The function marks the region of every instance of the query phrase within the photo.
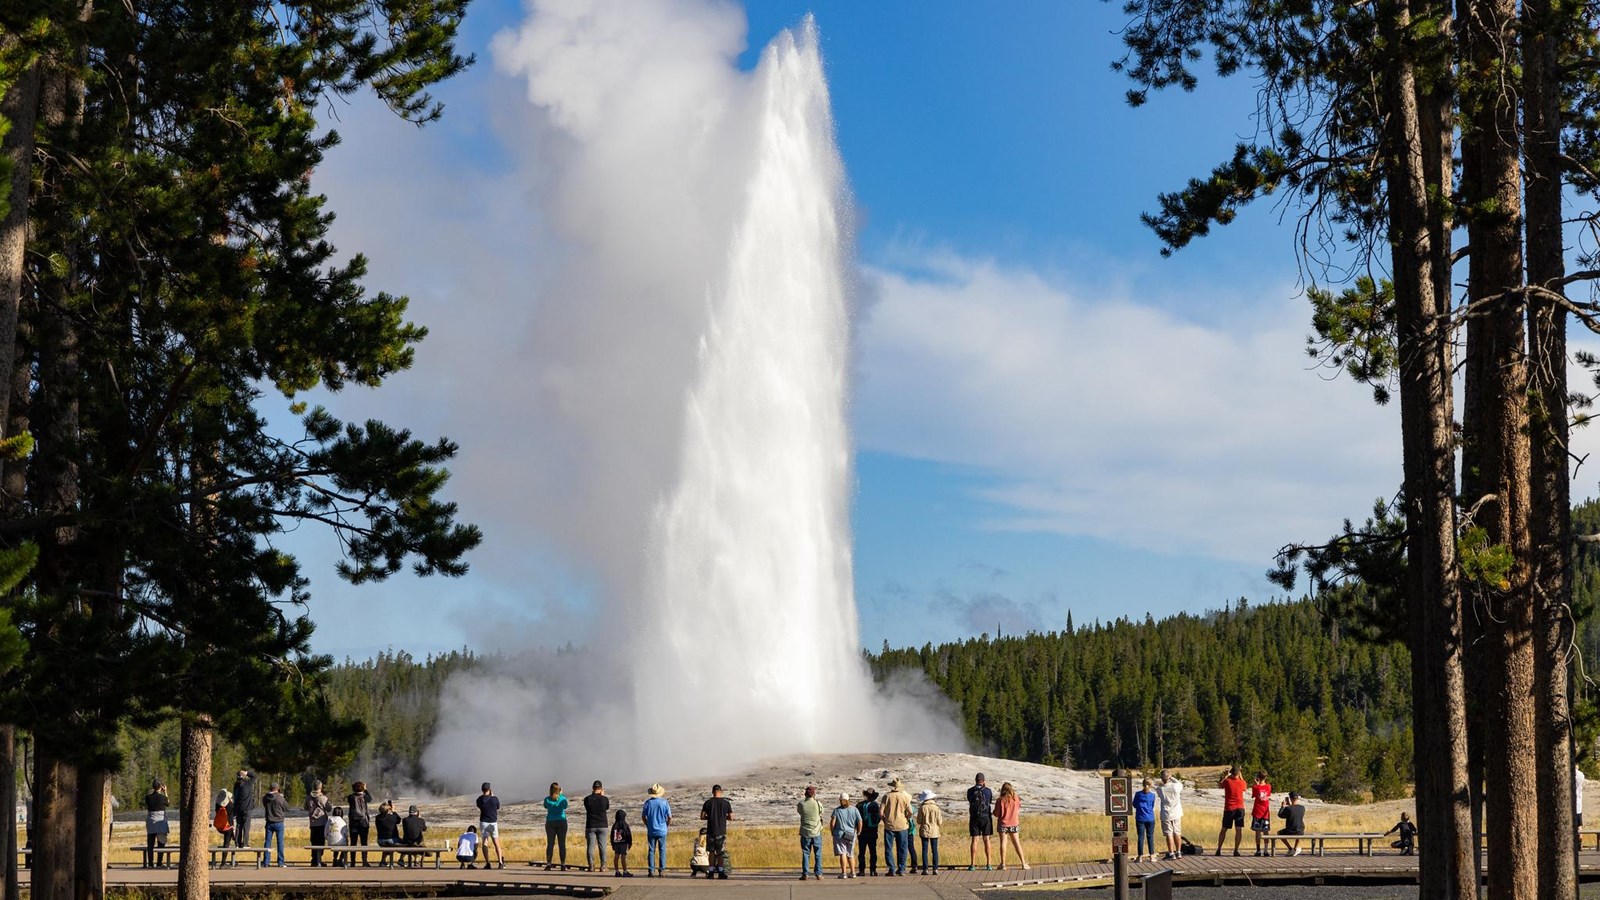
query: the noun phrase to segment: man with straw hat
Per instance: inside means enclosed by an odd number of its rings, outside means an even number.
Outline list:
[[[665,877],[666,841],[668,829],[672,821],[671,807],[664,798],[665,790],[658,782],[648,788],[649,796],[642,809],[641,817],[646,827],[647,845],[646,869],[648,877]]]
[[[890,876],[905,876],[909,841],[911,818],[914,814],[911,796],[904,789],[900,779],[896,778],[889,783],[890,791],[882,802],[883,823],[885,831],[885,864]],[[893,858],[888,858],[891,845],[893,849]]]

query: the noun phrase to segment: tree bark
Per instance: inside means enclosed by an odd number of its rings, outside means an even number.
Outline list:
[[[210,720],[205,716],[184,715],[181,720],[180,749],[180,851],[177,900],[208,900],[210,895],[209,872],[209,824],[211,819],[210,794],[214,732]]]
[[[111,824],[111,774],[92,766],[80,766],[77,775],[75,874],[74,883],[76,900],[97,900],[106,894],[106,864],[109,847],[109,832]]]
[[[35,745],[35,795],[34,804],[32,870],[30,884],[30,900],[74,900],[74,869],[76,818],[76,767],[64,761],[44,739],[38,739]]]
[[[1413,3],[1396,0],[1379,17],[1385,42],[1391,47],[1383,80],[1385,170],[1389,197],[1389,229],[1397,326],[1407,540],[1407,594],[1410,617],[1418,815],[1428,832],[1427,848],[1419,861],[1421,897],[1472,900],[1476,895],[1476,874],[1473,870],[1466,770],[1466,740],[1458,562],[1456,556],[1455,457],[1451,334],[1442,320],[1441,298],[1449,298],[1448,226],[1434,197],[1449,184],[1449,79],[1430,71],[1420,87],[1414,54],[1400,48],[1410,45]],[[1418,3],[1424,17],[1442,24],[1442,35],[1449,39],[1448,7]]]
[[[1577,862],[1574,816],[1572,733],[1568,701],[1571,631],[1569,562],[1571,542],[1570,489],[1568,458],[1567,313],[1549,298],[1534,294],[1529,299],[1530,436],[1532,448],[1532,564],[1535,737],[1539,815],[1538,896],[1543,900],[1577,900]],[[1560,145],[1561,113],[1559,45],[1567,24],[1557,19],[1550,0],[1524,0],[1523,96],[1527,282],[1559,293],[1564,274]]]
[[[0,852],[4,853],[4,877],[3,886],[0,890],[0,900],[20,900],[20,888],[17,855],[18,846],[16,820],[19,793],[17,789],[16,772],[18,767],[15,725],[0,724],[0,811],[4,811],[5,821],[3,837],[0,841]]]
[[[1528,432],[1528,391],[1523,287],[1521,147],[1516,96],[1518,10],[1515,0],[1463,0],[1462,175],[1470,247],[1468,297],[1483,325],[1469,332],[1467,353],[1484,366],[1480,475],[1495,498],[1478,511],[1489,545],[1510,552],[1510,569],[1499,582],[1482,585],[1490,609],[1486,638],[1489,713],[1484,757],[1489,900],[1532,900],[1538,890],[1540,812],[1534,791],[1540,767],[1536,764],[1531,543],[1531,451]]]
[[[12,166],[10,182],[6,187],[9,204],[4,217],[0,219],[0,372],[8,372],[12,367],[23,283],[35,125],[40,100],[41,68],[37,63],[28,67],[0,100],[0,116],[9,121],[11,126],[0,148]],[[11,384],[0,378],[0,427],[4,427],[8,417]]]

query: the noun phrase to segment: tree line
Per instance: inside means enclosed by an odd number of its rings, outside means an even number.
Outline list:
[[[471,64],[453,45],[467,0],[197,0],[180,4],[21,0],[0,5],[0,610],[0,770],[14,770],[18,730],[30,738],[33,816],[31,896],[44,900],[103,895],[113,776],[138,750],[126,730],[167,723],[162,752],[177,751],[178,813],[191,822],[208,818],[214,744],[219,738],[263,769],[287,771],[346,763],[368,729],[329,700],[333,660],[311,653],[310,580],[274,540],[286,528],[321,529],[344,550],[337,574],[354,583],[376,582],[407,566],[421,574],[459,575],[480,536],[442,495],[456,446],[377,421],[345,422],[305,399],[309,391],[377,386],[409,365],[425,330],[407,321],[405,297],[368,290],[365,259],[341,254],[327,240],[332,214],[310,178],[339,135],[324,120],[331,103],[365,90],[405,120],[426,125],[441,114],[428,89]],[[182,838],[178,893],[186,900],[209,895],[205,829],[187,829]],[[4,900],[18,897],[13,816],[0,817]],[[16,801],[15,779],[0,779],[0,810]]]

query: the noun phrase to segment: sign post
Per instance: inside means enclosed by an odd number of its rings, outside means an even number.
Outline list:
[[[1110,818],[1112,829],[1112,856],[1115,900],[1129,900],[1128,868],[1127,861],[1128,839],[1127,834],[1132,795],[1132,779],[1122,774],[1122,770],[1118,769],[1110,776],[1105,778],[1105,814]]]

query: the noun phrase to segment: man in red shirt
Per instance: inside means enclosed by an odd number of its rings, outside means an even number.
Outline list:
[[[1266,856],[1264,837],[1271,832],[1271,811],[1270,806],[1272,787],[1267,781],[1267,774],[1263,771],[1258,771],[1255,776],[1255,781],[1250,790],[1253,801],[1251,827],[1254,834],[1256,846],[1255,856]]]
[[[1234,765],[1218,783],[1224,794],[1224,809],[1216,854],[1222,855],[1223,844],[1230,826],[1234,828],[1234,842],[1233,855],[1238,857],[1244,821],[1244,795],[1246,784],[1240,773],[1238,765]]]

